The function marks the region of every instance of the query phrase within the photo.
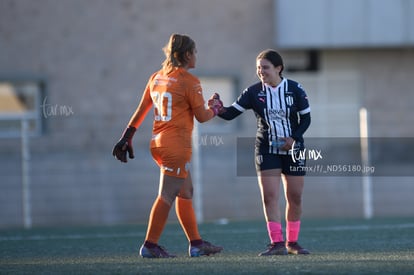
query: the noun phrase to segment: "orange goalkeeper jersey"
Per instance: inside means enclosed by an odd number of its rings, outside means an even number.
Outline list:
[[[153,102],[154,112],[153,130],[151,144],[151,148],[156,147],[191,148],[193,123],[194,119],[194,114],[193,109],[197,108],[205,104],[199,79],[183,68],[178,68],[167,75],[163,75],[161,70],[152,75],[145,89],[145,93],[150,93]]]

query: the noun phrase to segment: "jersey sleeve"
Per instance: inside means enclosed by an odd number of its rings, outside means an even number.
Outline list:
[[[232,107],[236,108],[238,111],[243,112],[246,110],[251,109],[252,107],[250,97],[250,89],[248,88],[246,88],[239,96],[236,101],[232,104]]]
[[[297,83],[296,84],[297,86],[295,90],[296,90],[297,104],[298,108],[298,112],[300,115],[304,115],[305,114],[310,113],[311,110],[310,107],[307,94],[306,93],[301,84]]]
[[[297,141],[303,142],[303,135],[310,125],[311,121],[310,111],[311,111],[307,95],[301,84],[291,81],[292,87],[295,94],[295,99],[297,107],[297,112],[300,118],[297,126],[292,132],[291,137]]]
[[[201,106],[204,106],[205,104],[203,93],[200,81],[199,82],[198,78],[193,77],[193,78],[188,80],[186,84],[187,88],[187,97],[190,105],[192,109],[195,109]]]
[[[154,85],[154,78],[156,77],[157,73],[157,72],[153,74],[152,74],[148,80],[148,81],[145,88],[144,93],[143,97],[144,96],[146,96],[150,95],[151,90],[153,85]]]

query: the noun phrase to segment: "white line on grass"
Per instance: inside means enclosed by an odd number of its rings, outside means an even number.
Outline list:
[[[145,232],[138,232],[134,233],[106,233],[84,234],[74,234],[52,235],[29,235],[25,236],[21,235],[9,236],[0,236],[0,242],[13,241],[36,241],[59,240],[71,239],[75,240],[84,239],[98,239],[121,238],[141,238],[145,237]],[[402,224],[357,225],[330,226],[320,227],[304,227],[302,231],[317,231],[321,232],[326,231],[350,231],[383,230],[407,229],[414,228],[414,223],[406,223]],[[223,225],[223,229],[214,230],[214,234],[256,234],[262,232],[263,228],[251,229],[253,228],[245,229],[235,229],[231,230],[225,229],[225,225]],[[170,230],[164,232],[165,235],[174,236],[184,234],[181,230],[174,231]]]
[[[318,227],[305,229],[308,231],[358,231],[373,230],[377,230],[381,229],[386,230],[403,229],[414,228],[414,223],[407,223],[403,224],[394,224],[372,225],[346,225],[340,226]]]

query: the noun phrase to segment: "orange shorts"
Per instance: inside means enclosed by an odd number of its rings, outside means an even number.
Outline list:
[[[185,178],[187,177],[191,159],[192,152],[192,148],[173,148],[159,147],[151,148],[151,153],[154,160],[157,163],[161,170],[161,173],[171,176],[181,178]]]

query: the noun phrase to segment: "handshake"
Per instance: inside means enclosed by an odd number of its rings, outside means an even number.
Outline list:
[[[223,103],[220,99],[220,97],[218,93],[214,93],[210,98],[208,101],[208,107],[213,111],[215,116],[221,114],[225,112],[225,108],[223,107]]]

